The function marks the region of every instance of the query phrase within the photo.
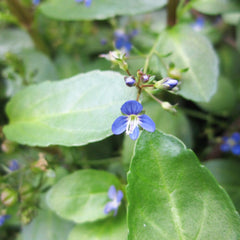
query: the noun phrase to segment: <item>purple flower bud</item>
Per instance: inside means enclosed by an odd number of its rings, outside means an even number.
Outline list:
[[[146,74],[143,74],[141,77],[142,82],[144,82],[144,83],[149,81],[150,75]]]
[[[127,76],[129,77],[124,77],[125,82],[127,86],[131,87],[134,86],[135,82],[136,82],[134,77],[132,76]]]
[[[166,89],[170,90],[174,88],[174,87],[178,85],[178,80],[173,79],[169,78],[165,78],[167,79],[161,84],[165,87],[166,87]]]

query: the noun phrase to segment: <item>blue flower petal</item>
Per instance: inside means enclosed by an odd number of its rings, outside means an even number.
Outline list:
[[[134,132],[130,134],[129,135],[132,140],[136,140],[138,138],[139,134],[139,128],[138,127],[134,127],[136,128],[132,131]]]
[[[130,114],[135,114],[135,115],[139,114],[142,110],[143,109],[142,105],[138,102],[134,100],[130,100],[126,102],[122,105],[121,110],[123,114],[132,115]]]
[[[156,127],[155,128],[155,124],[153,120],[148,116],[144,114],[144,115],[139,116],[140,123],[139,124],[142,128],[150,132],[154,132]]]
[[[11,171],[15,171],[19,169],[20,168],[19,164],[17,160],[12,160],[9,165],[9,170]]]
[[[131,42],[130,41],[126,41],[128,42],[125,42],[124,47],[127,52],[129,52],[131,50],[132,46]]]
[[[120,189],[117,193],[116,199],[117,197],[117,202],[120,203],[123,197],[123,193]]]
[[[108,194],[109,198],[113,200],[115,197],[116,199],[117,193],[116,189],[114,185],[111,185],[109,189]]]
[[[124,47],[125,41],[123,38],[117,38],[115,41],[115,47],[118,49],[120,49]]]
[[[236,132],[232,134],[231,139],[232,139],[236,142],[239,142],[240,140],[240,133]]]
[[[118,135],[122,133],[126,130],[128,118],[127,116],[121,116],[119,117],[113,122],[112,127],[112,132],[116,135]]]
[[[240,156],[240,145],[237,145],[233,146],[231,150],[234,155]]]
[[[86,7],[90,7],[90,6],[92,2],[92,0],[85,0],[85,5]]]
[[[113,201],[110,201],[112,202],[108,202],[105,206],[104,211],[105,214],[107,214],[113,210],[117,210],[116,209],[115,205]]]
[[[231,149],[230,148],[229,144],[225,143],[223,143],[222,145],[221,143],[220,150],[223,152],[227,152]]]

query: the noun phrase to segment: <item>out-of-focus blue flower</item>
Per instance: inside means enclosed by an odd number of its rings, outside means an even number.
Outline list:
[[[40,2],[40,0],[32,0],[32,2],[34,5],[38,5]]]
[[[116,135],[118,135],[126,131],[126,134],[129,135],[132,140],[136,140],[138,138],[139,134],[139,127],[137,126],[141,126],[144,129],[150,132],[154,132],[155,130],[155,124],[152,119],[148,116],[144,114],[140,115],[143,109],[142,105],[138,102],[134,100],[131,100],[124,103],[121,108],[121,112],[126,115],[118,117],[113,123],[112,126],[112,132]]]
[[[0,215],[0,226],[2,226],[5,222],[6,220],[10,218],[10,215]]]
[[[173,89],[174,87],[178,85],[178,80],[172,79],[173,78],[168,78],[161,84],[169,90]]]
[[[108,39],[102,38],[100,41],[101,45],[106,45],[108,41],[106,40]]]
[[[135,82],[136,82],[134,77],[132,76],[126,76],[128,77],[124,77],[125,82],[127,86],[131,87],[134,86]]]
[[[221,151],[223,152],[227,152],[231,151],[234,155],[240,156],[240,133],[236,132],[234,133],[229,137],[226,137],[226,136],[222,138],[222,142],[223,142],[220,147]]]
[[[11,171],[15,171],[19,169],[20,168],[19,164],[17,160],[12,160],[9,165],[9,170]]]
[[[201,31],[204,27],[205,21],[204,17],[200,16],[199,16],[192,25],[192,28],[196,31]]]
[[[115,41],[115,47],[120,50],[120,49],[125,51],[125,53],[129,53],[132,47],[131,39],[138,34],[138,30],[133,30],[130,34],[126,34],[124,31],[120,30],[116,30],[114,34],[114,39],[115,37],[114,43]]]
[[[105,206],[104,211],[105,214],[111,213],[109,212],[114,211],[114,216],[118,215],[117,214],[118,209],[121,203],[121,201],[123,197],[123,192],[120,190],[117,191],[115,187],[115,186],[111,185],[113,186],[110,186],[108,193],[108,197],[113,201],[108,202]]]
[[[92,2],[92,0],[74,0],[77,2],[84,2],[86,7],[90,7],[90,6]]]

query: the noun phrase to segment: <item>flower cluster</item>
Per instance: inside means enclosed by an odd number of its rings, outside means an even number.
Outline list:
[[[104,209],[104,213],[107,214],[108,214],[112,211],[114,211],[114,216],[118,215],[117,214],[118,209],[121,203],[121,201],[123,197],[123,192],[120,190],[117,191],[114,185],[110,186],[108,193],[108,197],[113,201],[108,202],[105,207]]]
[[[222,143],[220,147],[221,151],[224,152],[231,152],[235,155],[240,156],[240,133],[236,132],[234,132],[230,137],[226,137],[226,136],[222,138]]]
[[[119,117],[113,122],[112,127],[112,132],[116,135],[118,135],[126,131],[126,134],[129,135],[132,140],[136,140],[138,138],[139,134],[139,126],[146,130],[150,132],[154,132],[155,130],[155,124],[152,119],[148,116],[144,114],[139,114],[142,112],[143,108],[141,104],[137,101],[133,100],[131,100],[124,103],[121,108],[121,112],[125,115]]]

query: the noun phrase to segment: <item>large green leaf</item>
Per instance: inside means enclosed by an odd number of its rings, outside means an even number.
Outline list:
[[[69,145],[82,145],[103,139],[112,134],[111,129],[112,122],[120,115],[120,107],[126,100],[135,99],[136,94],[135,89],[129,88],[124,84],[123,76],[118,73],[110,71],[100,72],[102,71],[94,71],[87,73],[78,75],[60,82],[47,82],[26,88],[15,95],[11,100],[7,106],[7,113],[11,123],[3,128],[8,139],[24,144],[32,145],[47,146],[51,144]]]
[[[92,223],[89,223],[78,225],[77,224],[70,234],[68,238],[68,240],[80,240],[78,239],[85,240],[123,240],[127,239],[127,231],[126,216],[122,214],[121,216],[113,217],[107,219]]]
[[[225,189],[228,193],[233,201],[238,211],[240,211],[240,174],[239,176],[240,168],[240,163],[238,159],[215,159],[209,161],[205,163],[205,166],[210,170],[217,180]]]
[[[166,4],[166,0],[137,0],[139,1],[133,0],[123,0],[119,1],[113,0],[93,0],[91,5],[88,9],[84,4],[80,4],[72,0],[52,0],[52,1],[44,3],[41,5],[40,9],[43,13],[49,17],[57,19],[66,20],[83,20],[102,19],[106,19],[118,15],[133,15],[148,12],[162,7]]]
[[[56,216],[53,212],[45,210],[46,211],[39,211],[37,217],[28,225],[23,227],[22,232],[22,240],[66,240],[73,226],[73,224]]]
[[[170,62],[174,62],[177,68],[190,68],[187,72],[182,74],[182,84],[180,85],[180,89],[179,94],[188,99],[195,101],[200,101],[205,102],[210,100],[211,96],[215,93],[217,85],[218,69],[218,60],[216,54],[213,49],[208,39],[199,33],[185,26],[178,26],[169,30],[163,31],[160,35],[156,45],[155,46],[155,50],[159,52],[159,54],[164,55],[172,53],[169,57],[162,58],[162,62],[157,62],[160,63],[152,67],[160,69],[163,61],[167,66]],[[156,60],[157,55],[154,55],[150,63]]]
[[[194,8],[203,13],[208,14],[218,14],[226,12],[231,12],[238,11],[240,8],[239,1],[237,0],[192,0],[192,4],[190,3],[192,6]]]
[[[48,204],[50,208],[63,218],[74,221],[78,223],[91,222],[100,219],[106,218],[107,216],[103,211],[106,204],[109,201],[108,196],[108,190],[111,185],[114,185],[118,190],[120,183],[117,178],[113,175],[109,173],[103,171],[91,170],[79,170],[72,174],[67,176],[62,179],[52,188],[48,194],[47,199]]]
[[[172,136],[156,131],[152,133],[143,132],[137,142],[128,177],[128,184],[127,191],[129,203],[128,214],[129,240],[138,239],[194,240],[212,240],[227,239],[236,240],[240,238],[240,219],[229,197],[216,181],[206,168],[202,166],[193,152],[187,149],[179,140]]]

